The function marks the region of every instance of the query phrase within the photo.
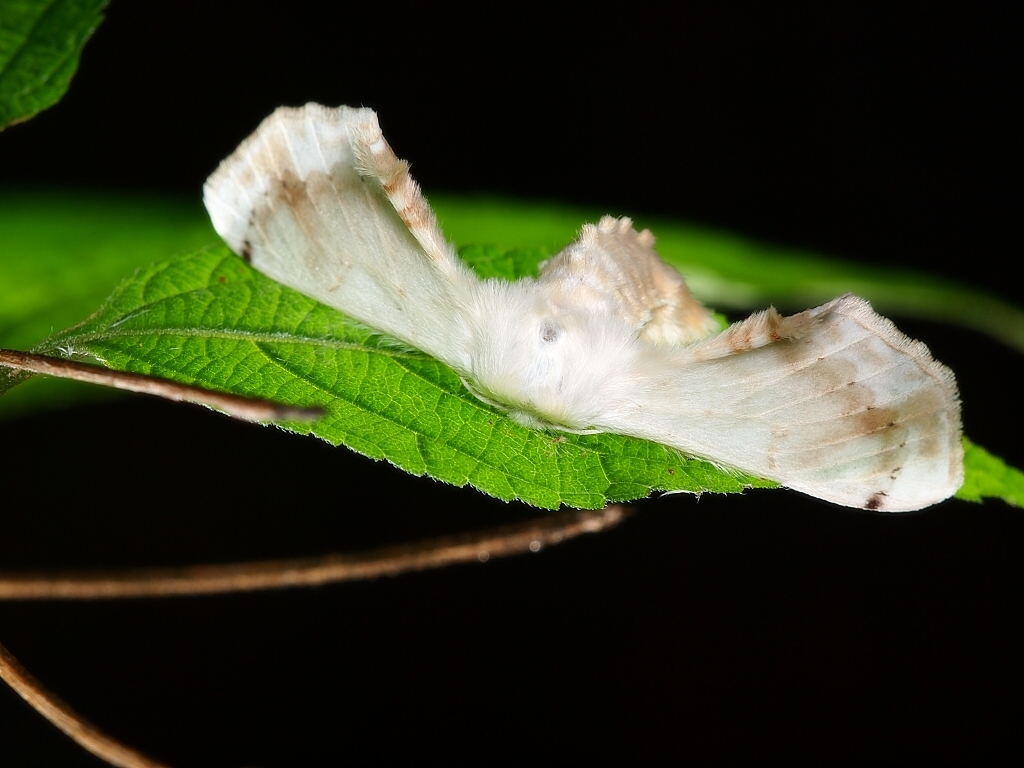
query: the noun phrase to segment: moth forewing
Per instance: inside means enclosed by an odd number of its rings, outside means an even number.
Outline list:
[[[301,108],[279,108],[213,173],[204,186],[204,199],[216,230],[233,250],[266,275],[420,349],[454,366],[465,366],[464,351],[468,348],[467,323],[458,319],[467,311],[467,294],[478,281],[452,253],[429,257],[401,215],[411,216],[408,204],[399,212],[386,192],[389,187],[411,194],[408,186],[402,187],[395,180],[363,175],[360,170],[372,153],[356,139],[383,141],[373,110],[343,107],[334,109],[311,105]],[[430,228],[434,216],[421,196],[420,213],[419,224]],[[386,154],[398,162],[385,143]]]
[[[455,255],[404,162],[388,147],[372,110],[309,106],[278,109],[209,177],[203,195],[215,227],[233,250],[271,277],[438,358],[456,370],[477,397],[508,409],[519,423],[580,431],[609,431],[652,440],[845,506],[892,511],[918,509],[951,496],[963,481],[959,403],[952,373],[857,297],[848,296],[788,318],[768,309],[714,336],[716,321],[688,292],[682,277],[655,254],[652,234],[633,230],[630,220],[608,217],[584,227],[578,240],[542,266],[540,278],[507,283],[479,280]]]
[[[779,482],[785,486],[842,505],[884,511],[905,511],[922,508],[952,495],[964,481],[959,404],[951,371],[933,360],[924,345],[910,340],[856,296],[844,296],[816,309],[783,320],[782,330],[795,330],[800,334],[768,341],[756,326],[764,322],[758,315],[690,348],[649,348],[637,363],[647,374],[648,387],[638,391],[635,411],[623,413],[608,428],[664,442],[692,455],[699,455]],[[757,339],[758,343],[742,347],[742,339]]]

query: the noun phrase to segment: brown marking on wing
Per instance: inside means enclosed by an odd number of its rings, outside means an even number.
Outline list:
[[[890,407],[877,407],[869,405],[856,415],[856,422],[861,434],[871,434],[894,428],[897,424],[900,418],[898,410]]]
[[[382,189],[393,204],[401,219],[410,230],[424,226],[427,222],[424,218],[420,199],[410,193],[409,184],[409,177],[400,172],[401,164],[398,164],[388,178],[381,178]]]
[[[256,168],[250,163],[242,161],[243,162],[234,162],[231,166],[231,176],[237,186],[246,189],[253,189],[259,187]],[[247,139],[246,143],[252,141],[259,134],[257,133]],[[228,159],[233,160],[241,150],[240,146],[235,155]]]
[[[864,504],[865,509],[873,511],[882,511],[885,507],[885,499],[887,495],[884,491],[879,491],[871,495]]]
[[[725,340],[733,353],[739,353],[753,349],[752,329],[750,324],[745,323],[727,331],[727,335]]]
[[[897,482],[907,457],[905,451],[910,437],[914,438],[913,461],[945,460],[948,450],[946,413],[942,391],[925,384],[904,394],[896,401],[880,404],[877,396],[866,385],[855,382],[848,382],[827,396],[836,398],[840,414],[829,426],[829,442],[839,443],[870,435],[872,455],[860,456],[864,471],[879,478],[877,487]],[[833,445],[826,444],[813,451],[801,453],[801,458],[808,466],[827,467],[834,463]],[[862,504],[865,509],[884,511],[890,507],[887,491],[877,490]],[[825,376],[842,375],[841,366],[824,366],[828,359],[814,366],[824,369],[816,373]]]
[[[925,459],[937,459],[946,455],[948,451],[948,446],[947,442],[943,440],[944,431],[937,428],[924,435],[922,439],[918,441],[918,454]]]
[[[431,223],[432,217],[418,199],[403,206],[398,212],[401,219],[410,230],[416,230],[427,227]]]
[[[316,243],[321,247],[309,249],[306,253],[307,268],[312,275],[323,274],[323,266],[321,262],[321,250],[328,250],[331,245],[321,242],[324,229],[324,219],[314,201],[328,199],[336,194],[345,194],[345,188],[359,183],[346,180],[344,176],[320,171],[312,171],[306,179],[301,179],[292,168],[283,168],[273,183],[269,184],[266,193],[266,204],[270,211],[280,208],[287,208],[296,224],[306,235],[310,243]],[[350,259],[343,253],[331,254],[345,266],[350,265]],[[270,218],[265,212],[261,218]]]
[[[691,349],[696,360],[708,360],[730,355],[744,353],[774,345],[777,350],[795,365],[806,365],[807,352],[798,343],[818,321],[815,317],[802,313],[789,317],[783,317],[772,307],[764,311],[756,313],[745,320],[735,323],[719,334],[700,342]]]
[[[279,182],[271,188],[278,200],[288,207],[297,210],[311,204],[306,187],[306,181],[300,178],[292,168],[284,168],[279,177]]]

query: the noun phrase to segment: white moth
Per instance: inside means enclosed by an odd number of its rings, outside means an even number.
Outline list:
[[[769,308],[719,333],[712,315],[691,296],[680,274],[656,255],[652,233],[634,230],[628,217],[584,225],[578,240],[541,266],[539,278],[513,282],[480,279],[455,255],[408,169],[384,139],[373,110],[310,105],[276,110],[206,181],[203,196],[215,228],[233,250],[270,277],[436,357],[458,372],[472,393],[525,425],[575,432],[611,432],[655,441],[840,505],[897,512],[922,508],[951,496],[963,482],[960,410],[953,374],[859,298],[850,294],[787,318]]]

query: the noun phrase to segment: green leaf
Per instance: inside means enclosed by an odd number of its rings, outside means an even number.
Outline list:
[[[102,20],[102,10],[110,0],[5,0],[0,7],[0,130],[11,124],[25,120],[56,103],[65,93],[78,65],[82,48]]]
[[[596,509],[611,501],[634,499],[656,491],[733,492],[747,486],[770,487],[775,484],[717,469],[706,461],[685,459],[677,451],[657,444],[615,435],[570,435],[541,432],[521,427],[468,393],[457,375],[444,365],[259,274],[222,247],[151,266],[124,282],[97,314],[81,325],[50,338],[35,351],[93,356],[111,367],[166,377],[219,390],[271,398],[284,403],[324,406],[330,414],[314,424],[290,424],[292,431],[313,434],[333,444],[344,444],[365,455],[387,460],[416,475],[426,474],[458,486],[471,485],[496,497],[551,509],[563,504]],[[510,254],[509,263],[535,266],[541,252]],[[496,262],[494,250],[480,248],[465,255],[484,264]]]
[[[1024,472],[1008,466],[1000,459],[964,438],[965,458],[965,483],[957,493],[956,498],[979,503],[983,498],[998,498],[1011,505],[1024,508]]]
[[[376,458],[386,458],[409,471],[550,508],[561,503],[584,507],[645,496],[656,490],[737,491],[745,485],[768,486],[773,484],[719,471],[706,462],[686,460],[663,446],[613,435],[579,436],[535,432],[522,428],[469,395],[452,370],[261,276],[221,247],[143,269],[125,282],[93,318],[36,346],[37,351],[60,354],[61,349],[99,358],[116,368],[146,372],[217,389],[272,398],[296,404],[325,404],[333,415],[314,426],[290,425],[294,431],[313,434]],[[75,196],[0,196],[0,345],[26,347],[46,337],[56,323],[82,317],[99,303],[116,277],[171,251],[216,241],[200,206]],[[573,237],[580,222],[595,218],[593,212],[441,197],[436,204],[455,239],[524,243],[529,247],[512,250],[490,245],[463,249],[462,255],[481,276],[511,279],[536,273],[537,264]],[[766,247],[676,223],[659,226],[662,251],[687,251],[693,261],[711,263],[699,244],[737,242],[725,274],[744,261],[749,267],[744,284],[717,276],[719,288],[736,297],[770,290],[778,275]],[[996,496],[1019,506],[1024,498],[1024,475],[967,441],[967,482],[958,497],[969,501]],[[860,270],[836,262],[805,264],[847,279]],[[38,376],[25,391],[64,384]],[[871,269],[870,281],[884,286],[891,275]],[[803,257],[790,253],[780,257],[801,265]],[[943,284],[937,290],[955,296],[957,287]],[[8,413],[10,396],[0,401]]]
[[[0,193],[0,347],[28,349],[58,330],[71,326],[91,314],[110,294],[112,288],[132,271],[182,251],[192,251],[218,241],[198,199],[186,205],[179,200],[131,199],[100,194]],[[67,381],[37,377],[0,400],[0,417],[22,414],[38,408],[68,405],[82,400],[115,396],[112,392]]]

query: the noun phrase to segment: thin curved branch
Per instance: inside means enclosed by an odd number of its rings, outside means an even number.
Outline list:
[[[334,582],[375,578],[475,561],[539,550],[586,533],[594,533],[615,527],[632,512],[617,504],[598,511],[571,511],[495,528],[354,553],[309,558],[173,568],[138,569],[119,571],[75,571],[31,574],[0,573],[0,599],[85,599],[193,595],[319,585]]]
[[[169,400],[190,402],[213,407],[233,417],[249,421],[310,421],[325,414],[323,408],[289,406],[259,398],[252,398],[210,390],[152,376],[108,369],[103,367],[55,357],[0,348],[0,365],[24,371],[81,381],[139,393],[155,395]]]
[[[0,677],[38,712],[82,747],[117,768],[168,768],[166,764],[158,762],[137,751],[115,741],[79,715],[58,697],[50,692],[30,673],[20,663],[4,646],[0,643]]]

